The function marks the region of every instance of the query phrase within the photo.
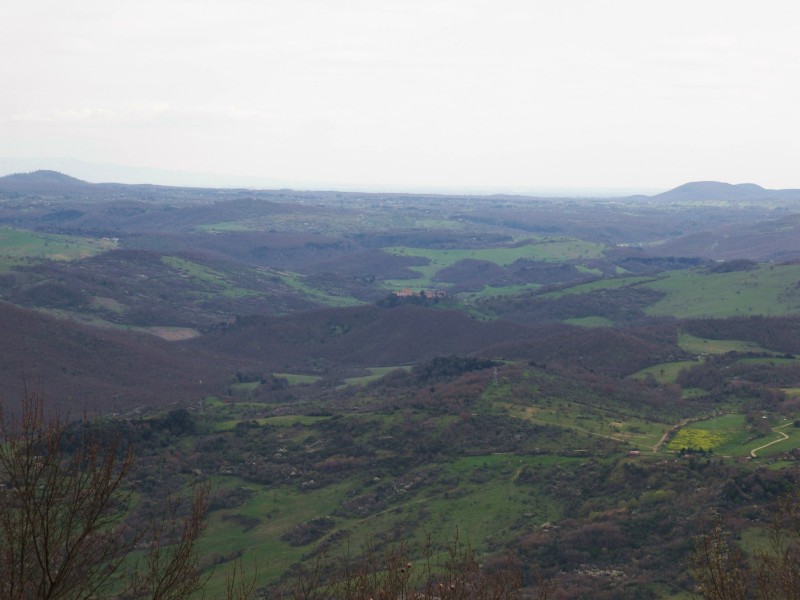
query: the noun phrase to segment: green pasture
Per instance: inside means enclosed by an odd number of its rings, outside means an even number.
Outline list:
[[[224,221],[220,222],[200,225],[194,228],[196,231],[210,233],[221,233],[238,232],[255,231],[261,228],[253,222],[245,221]]]
[[[282,378],[287,380],[290,386],[311,384],[315,383],[321,379],[322,376],[305,374],[281,373],[273,373],[273,376],[277,378]]]
[[[658,383],[662,384],[675,383],[679,374],[682,370],[689,369],[699,364],[699,361],[675,361],[656,365],[643,369],[632,375],[632,377],[639,379],[652,375]]]
[[[695,422],[680,429],[666,447],[672,451],[678,451],[682,448],[693,448],[713,451],[715,455],[740,457],[749,456],[752,450],[757,450],[757,456],[762,457],[784,452],[800,445],[800,429],[793,426],[791,421],[779,421],[777,429],[766,435],[757,437],[749,431],[749,426],[744,415],[734,413]],[[772,426],[777,423],[771,420]],[[786,439],[778,431],[786,435]]]
[[[548,399],[531,406],[525,406],[508,402],[498,402],[494,404],[512,416],[539,424],[553,426],[585,436],[598,437],[646,449],[654,447],[669,428],[669,424],[653,422],[613,408],[555,399]],[[578,440],[570,440],[567,436],[567,444]]]
[[[537,480],[519,480],[523,470],[537,470],[573,466],[584,460],[554,456],[521,457],[510,455],[485,455],[461,458],[447,464],[433,467],[424,485],[408,487],[405,493],[385,507],[364,516],[345,517],[335,513],[341,504],[358,493],[368,492],[370,488],[357,478],[349,478],[322,488],[299,491],[299,483],[274,486],[253,485],[234,477],[214,477],[213,488],[246,487],[253,494],[239,507],[214,511],[211,515],[207,534],[202,542],[201,554],[231,556],[241,549],[244,567],[257,565],[260,586],[273,581],[336,532],[344,530],[348,534],[329,549],[330,555],[335,557],[348,550],[357,555],[365,543],[376,541],[382,533],[403,530],[403,541],[418,554],[429,535],[435,549],[442,551],[458,532],[462,543],[468,543],[481,555],[493,545],[548,522],[557,522],[561,515],[561,505],[547,497]],[[296,524],[327,516],[335,520],[335,528],[321,538],[302,546],[293,546],[279,538]],[[227,562],[216,569],[209,590],[212,594],[221,586],[225,570],[233,564]],[[237,525],[237,515],[249,520],[249,528]],[[381,480],[370,485],[381,485]]]
[[[772,433],[768,435],[753,441],[753,446],[750,450],[756,450],[757,457],[761,458],[789,451],[800,446],[800,428],[794,427],[793,421],[787,420],[775,427]]]
[[[509,265],[520,259],[554,262],[573,260],[589,260],[601,257],[604,249],[602,245],[570,238],[529,238],[526,243],[509,247],[474,249],[438,249],[416,248],[403,246],[382,248],[386,252],[399,256],[423,257],[429,260],[427,265],[409,267],[421,275],[417,280],[405,280],[398,282],[391,282],[391,285],[399,285],[430,287],[433,278],[437,272],[462,260],[471,259],[493,262],[501,266]]]
[[[212,430],[220,423],[229,423],[232,428],[240,421],[258,420],[280,405],[272,405],[266,402],[257,402],[224,400],[215,396],[207,396],[202,401],[202,418]]]
[[[591,268],[583,265],[576,265],[575,267],[577,271],[583,273],[600,277],[603,275],[603,271],[599,269],[595,268]]]
[[[620,289],[618,288],[628,287],[654,281],[653,277],[618,277],[620,278],[601,279],[576,285],[559,290],[542,294],[538,297],[547,298],[559,298],[566,295],[577,294],[583,294],[601,290]]]
[[[235,391],[246,392],[251,392],[257,388],[261,385],[259,381],[255,381],[251,382],[235,383],[230,385],[230,389]]]
[[[257,231],[295,232],[300,231],[334,235],[350,234],[356,229],[361,231],[396,229],[432,228],[439,229],[460,229],[464,227],[460,222],[421,215],[418,210],[376,210],[372,208],[366,208],[362,213],[356,213],[349,211],[336,212],[326,211],[296,211],[278,212],[266,215],[253,216],[240,220],[231,220],[199,225],[194,230],[211,234],[218,233]]]
[[[82,237],[53,234],[38,233],[5,227],[0,227],[0,270],[5,270],[25,259],[68,260],[75,260],[96,255],[116,247],[115,242],[109,239],[97,239]]]
[[[581,400],[569,399],[543,395],[535,385],[526,390],[509,386],[498,385],[487,388],[482,398],[497,410],[501,410],[514,416],[545,424],[574,429],[603,437],[610,437],[619,441],[648,445],[653,446],[671,425],[685,415],[681,413],[676,414],[666,405],[658,415],[653,413],[652,408],[645,410],[639,410],[633,406],[617,404],[611,396],[593,397],[589,395],[581,396]],[[538,377],[544,376],[539,372]]]
[[[743,353],[752,352],[771,352],[753,342],[736,340],[721,340],[707,339],[694,336],[684,332],[680,332],[678,338],[678,343],[679,347],[687,352],[700,355],[705,354],[725,354],[729,352],[739,352]]]
[[[308,426],[330,419],[332,417],[324,416],[294,415],[281,415],[279,416],[268,417],[263,419],[264,423],[270,425],[277,427]]]
[[[461,230],[465,229],[464,223],[459,221],[447,219],[420,218],[415,219],[413,227],[417,229],[440,230]]]
[[[541,284],[529,283],[531,284],[511,285],[503,287],[498,287],[486,285],[481,291],[473,293],[466,293],[459,295],[473,300],[483,299],[492,297],[507,296],[511,296],[530,291],[534,291],[540,288]],[[406,282],[405,286],[409,285]]]
[[[304,282],[304,276],[296,273],[285,273],[273,272],[274,275],[280,278],[283,283],[297,292],[309,298],[326,306],[333,307],[346,307],[364,304],[364,303],[350,296],[334,295],[313,287]]]
[[[124,314],[129,308],[129,307],[111,298],[97,296],[91,297],[91,307],[94,309],[102,310],[116,314]]]
[[[391,372],[400,369],[408,371],[412,368],[409,366],[395,366],[393,367],[371,367],[366,369],[370,373],[367,375],[351,377],[344,379],[343,387],[353,385],[364,385],[370,383],[379,379]]]
[[[243,480],[219,477],[213,482],[214,488],[232,485],[249,488],[255,493],[242,505],[231,509],[222,509],[211,513],[207,532],[202,541],[201,553],[227,555],[241,551],[243,564],[247,567],[257,565],[259,583],[263,584],[273,580],[286,571],[290,565],[301,560],[310,548],[306,546],[293,546],[279,538],[296,524],[332,514],[350,489],[350,482],[334,484],[309,492],[301,492],[294,486],[264,486],[249,484]],[[238,526],[229,517],[240,515],[257,521],[256,525],[248,529]]]
[[[238,298],[259,295],[256,291],[239,287],[228,280],[224,273],[203,265],[184,259],[172,256],[162,256],[161,259],[163,263],[175,270],[183,277],[190,278],[194,280],[200,284],[212,289],[215,294],[219,294],[231,298]]]
[[[794,358],[787,358],[779,356],[770,356],[768,357],[746,357],[738,359],[737,362],[741,364],[765,364],[775,366],[787,366],[800,363],[800,359]]]
[[[525,468],[536,471],[560,464],[568,467],[579,463],[582,459],[558,457],[522,457],[510,455],[486,455],[459,459],[444,466],[439,478],[446,483],[439,490],[418,502],[418,509],[424,513],[423,527],[435,541],[446,542],[457,531],[462,532],[462,540],[467,537],[472,546],[481,553],[489,545],[541,526],[544,522],[557,521],[561,515],[561,507],[544,493],[538,482],[523,482],[518,478]]]
[[[142,330],[145,328],[138,328],[111,322],[95,315],[80,313],[64,309],[52,308],[40,308],[36,310],[45,314],[61,319],[85,324],[100,328],[114,329],[131,331],[138,330]]]
[[[747,423],[744,414],[727,414],[720,416],[695,422],[680,429],[667,445],[668,449],[676,452],[683,448],[691,448],[712,451],[716,454],[728,454],[736,456],[749,454],[750,447],[745,448],[748,443]]]
[[[649,288],[665,293],[664,297],[646,309],[647,314],[689,318],[712,317],[721,318],[733,316],[766,315],[778,316],[800,312],[800,289],[796,285],[800,277],[800,264],[786,265],[763,265],[754,270],[725,273],[710,273],[699,269],[672,271],[659,280],[644,284]]]
[[[599,316],[591,316],[587,317],[584,317],[568,319],[562,321],[567,324],[580,326],[583,327],[610,327],[614,325],[613,321],[607,318]]]
[[[288,428],[289,427],[301,427],[315,424],[315,423],[329,419],[331,417],[323,416],[291,415],[282,415],[270,417],[260,417],[249,419],[231,419],[213,422],[213,430],[218,432],[233,430],[239,423],[246,422],[254,422],[261,426],[268,426]]]

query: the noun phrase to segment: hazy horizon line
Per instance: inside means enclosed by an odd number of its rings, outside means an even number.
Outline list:
[[[392,193],[423,193],[469,195],[538,195],[568,197],[607,197],[656,194],[667,190],[661,187],[594,186],[510,185],[495,184],[477,185],[401,183],[371,183],[307,180],[293,180],[253,175],[237,175],[164,169],[149,167],[133,167],[107,163],[96,163],[68,157],[0,157],[0,176],[43,170],[53,170],[92,183],[148,184],[181,187],[200,187],[266,189],[291,189],[301,191],[326,191]]]

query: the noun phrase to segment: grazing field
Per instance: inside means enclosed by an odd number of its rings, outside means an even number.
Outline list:
[[[699,355],[708,354],[724,354],[730,352],[759,352],[770,353],[771,351],[765,349],[752,342],[735,340],[717,340],[700,338],[684,332],[679,332],[678,345],[685,351]]]
[[[193,279],[198,283],[206,287],[210,293],[219,294],[231,298],[238,298],[258,295],[256,291],[239,287],[232,283],[223,272],[188,260],[170,256],[162,256],[161,261],[178,272],[180,277]]]
[[[539,296],[543,298],[559,298],[567,295],[588,293],[600,290],[604,290],[615,289],[637,285],[655,280],[651,277],[618,277],[620,278],[603,279],[571,286],[564,289],[545,293]]]
[[[262,486],[231,478],[214,478],[214,489],[219,493],[227,489],[244,493],[248,500],[234,508],[213,511],[203,546],[212,559],[227,562],[238,555],[245,566],[258,565],[258,581],[263,584],[284,574],[290,566],[306,557],[322,545],[329,545],[327,552],[334,557],[344,552],[359,553],[364,544],[397,539],[397,532],[402,532],[402,540],[418,552],[429,538],[434,542],[434,558],[445,551],[447,543],[458,535],[482,556],[493,544],[561,517],[563,508],[543,491],[542,486],[530,476],[538,471],[570,469],[585,459],[554,456],[477,455],[421,470],[416,475],[426,483],[392,482],[389,477],[390,494],[396,496],[389,508],[351,516],[344,516],[339,508],[353,493],[363,493],[365,484],[358,478],[349,477],[320,489],[301,491],[294,485]],[[289,537],[292,532],[299,532],[304,524],[321,524],[319,532]],[[366,488],[385,486],[381,477],[367,483]],[[215,587],[222,583],[216,577]]]
[[[613,326],[614,322],[608,318],[596,316],[592,316],[590,317],[585,317],[566,319],[563,322],[567,324],[585,327],[609,327]]]
[[[507,403],[497,403],[497,407],[507,411],[510,415],[534,423],[552,426],[574,432],[574,435],[567,445],[561,447],[582,448],[593,437],[611,440],[636,448],[649,449],[654,447],[669,428],[667,424],[654,422],[610,408],[556,400],[548,400],[540,405],[534,406],[523,406]],[[559,444],[565,443],[560,439]]]
[[[788,418],[768,418],[767,415],[759,416],[774,426],[773,431],[767,434],[754,433],[745,416],[740,413],[732,413],[692,423],[680,429],[668,444],[668,449],[676,452],[685,448],[707,451],[711,451],[718,456],[743,457],[751,456],[751,452],[756,451],[759,458],[788,451],[800,444],[800,432]]]
[[[414,256],[428,258],[429,264],[422,266],[415,266],[410,268],[419,273],[420,277],[414,280],[407,280],[387,282],[391,286],[404,285],[430,287],[437,272],[458,262],[467,259],[488,261],[501,266],[506,266],[523,259],[541,261],[560,262],[574,260],[589,260],[601,258],[604,249],[602,245],[575,239],[555,238],[531,238],[512,247],[507,247],[476,249],[436,249],[405,247],[387,247],[382,249],[388,253],[400,256]]]
[[[322,378],[317,375],[300,374],[286,373],[273,373],[274,377],[286,379],[290,386],[308,384],[312,384],[320,380]]]
[[[652,375],[658,383],[663,384],[675,383],[679,374],[682,370],[690,368],[700,363],[697,361],[676,361],[674,362],[664,363],[645,368],[631,376],[635,378],[643,378]]]
[[[480,291],[475,293],[467,293],[459,295],[471,300],[477,300],[485,298],[501,296],[511,296],[525,292],[535,291],[542,286],[539,284],[532,283],[521,285],[511,285],[503,287],[498,287],[487,285]]]
[[[352,297],[344,295],[334,295],[309,285],[305,281],[305,276],[295,273],[280,273],[275,275],[288,287],[317,302],[326,306],[335,307],[343,307],[361,305],[365,303]]]
[[[406,370],[407,372],[411,368],[407,366],[391,366],[389,367],[372,367],[365,369],[370,372],[368,375],[349,377],[345,379],[343,384],[344,386],[355,385],[362,385],[373,382],[378,380],[387,374],[398,369]]]
[[[38,233],[5,227],[0,227],[0,269],[7,270],[11,265],[21,264],[23,259],[40,259],[66,261],[84,258],[96,255],[116,247],[116,243],[110,239],[96,239],[63,235]]]
[[[782,315],[800,313],[800,289],[796,285],[800,278],[800,264],[785,265],[764,265],[752,270],[723,273],[710,273],[704,270],[695,269],[668,272],[664,278],[645,284],[649,288],[665,293],[665,297],[646,309],[647,313],[654,316],[670,316],[681,318],[748,316],[753,315]]]

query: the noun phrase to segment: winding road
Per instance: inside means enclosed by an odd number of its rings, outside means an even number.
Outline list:
[[[779,434],[781,437],[773,441],[759,447],[755,448],[750,451],[750,455],[753,459],[757,457],[757,452],[772,445],[783,441],[789,438],[789,436],[781,431],[778,430],[794,424],[792,423],[788,423],[783,425],[773,428],[773,431]]]

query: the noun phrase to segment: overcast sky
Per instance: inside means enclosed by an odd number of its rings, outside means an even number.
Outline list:
[[[490,0],[2,0],[0,14],[0,158],[71,157],[90,162],[194,172],[253,176],[297,182],[371,186],[487,188],[630,188],[665,189],[692,180],[752,181],[771,188],[800,187],[800,3],[795,0]]]

